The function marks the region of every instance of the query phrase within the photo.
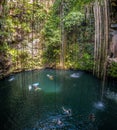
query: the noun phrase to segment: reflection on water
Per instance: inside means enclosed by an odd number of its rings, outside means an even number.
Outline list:
[[[113,86],[110,85],[103,88],[104,92],[104,96],[102,93],[102,86],[100,81],[91,75],[84,72],[78,71],[73,71],[51,70],[42,70],[38,71],[23,72],[13,76],[15,80],[9,81],[10,77],[0,81],[0,129],[3,130],[117,130],[117,126],[116,122],[117,118],[117,114],[116,107],[117,109],[117,104],[114,99],[116,96],[116,89],[112,90]],[[76,76],[74,79],[71,75]],[[49,78],[52,75],[53,79]],[[108,90],[107,92],[107,88],[111,88]],[[101,100],[103,95],[103,100]]]

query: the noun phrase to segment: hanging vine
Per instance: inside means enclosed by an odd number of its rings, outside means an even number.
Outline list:
[[[99,77],[103,77],[104,81],[105,80],[107,68],[107,63],[108,47],[109,42],[108,39],[109,33],[108,29],[109,25],[109,18],[108,14],[109,10],[108,1],[109,0],[101,1],[96,0],[94,4],[94,9],[95,25],[95,37],[94,54],[94,74],[95,74]]]

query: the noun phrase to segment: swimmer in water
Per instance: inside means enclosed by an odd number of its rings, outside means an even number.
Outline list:
[[[14,80],[16,78],[12,77],[8,80],[10,82]]]
[[[93,123],[94,122],[96,118],[95,117],[94,113],[91,113],[89,116],[89,121],[90,119]]]
[[[40,90],[42,89],[38,87],[37,88],[36,86],[35,91]]]
[[[72,114],[71,109],[68,109],[68,110],[63,107],[62,108],[64,112],[64,114],[71,116]]]
[[[34,90],[37,91],[37,90],[41,90],[42,89],[37,86],[38,85],[33,85]]]
[[[39,83],[35,83],[33,84],[28,86],[30,92],[32,90],[38,91],[36,90],[41,90],[40,86],[39,88]]]
[[[51,80],[53,80],[53,76],[48,74],[47,73],[47,77]]]
[[[58,125],[62,125],[62,121],[59,119],[57,119],[57,123]]]

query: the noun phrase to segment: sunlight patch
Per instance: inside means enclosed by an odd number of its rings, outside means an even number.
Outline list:
[[[105,107],[103,103],[104,102],[98,101],[100,102],[94,103],[94,106],[96,109],[103,110]]]

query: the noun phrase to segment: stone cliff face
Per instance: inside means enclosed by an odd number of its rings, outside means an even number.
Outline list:
[[[31,7],[28,4],[26,7],[19,5],[23,3],[21,2],[20,4],[18,0],[12,1],[14,0],[5,1],[7,0],[0,0],[0,78],[1,78],[7,75],[12,72],[17,72],[22,70],[33,69],[39,68],[39,65],[41,65],[42,44],[41,36],[40,32],[44,25],[44,20],[47,17],[43,16],[43,18],[38,20],[34,18],[35,24],[35,25],[33,28],[31,22],[32,21],[27,21],[26,26],[25,24],[26,20],[23,21],[17,22],[17,18],[18,20],[19,21],[21,17],[22,19],[26,16],[25,14],[25,8],[28,10],[27,6]],[[45,11],[47,15],[49,11],[54,2],[54,0],[38,0],[37,3],[39,2],[40,3],[43,5],[42,7],[37,4],[44,15],[45,15],[44,13]],[[29,29],[25,30],[24,30],[22,26],[24,26],[24,25]],[[19,12],[21,11],[20,7],[24,8],[24,12]],[[33,3],[33,0],[26,1],[30,3],[30,4]],[[8,13],[6,9],[8,5],[9,12]],[[8,22],[10,22],[11,23],[7,25],[9,26],[4,25]],[[29,14],[32,18],[32,13],[31,15],[29,10]],[[38,7],[36,6],[35,5],[36,8],[35,9]],[[16,23],[14,26],[15,21]],[[30,18],[31,17],[27,18],[30,19]],[[19,9],[18,11],[16,10]],[[7,46],[4,45],[6,44]],[[7,33],[8,31],[8,35]]]
[[[3,53],[0,53],[0,78],[4,77],[4,76],[9,74],[10,68],[12,64],[11,58],[10,55],[9,55],[4,52],[5,53],[1,52]]]
[[[117,62],[116,60],[117,58],[117,1],[115,0],[111,0],[110,3],[110,13],[109,11],[110,17],[110,22],[109,20],[110,24],[109,29],[110,30],[109,35],[109,44],[110,42],[109,46],[110,44],[109,49],[109,54],[110,58],[113,58],[110,60]]]
[[[111,29],[109,38],[110,42],[109,51],[110,58],[117,58],[117,26],[116,28],[117,24],[111,24],[111,25],[110,29],[111,27],[110,31]]]
[[[2,47],[3,45],[3,39],[4,39],[2,35],[3,34],[0,34],[0,78],[2,78],[5,74],[6,73],[8,72],[10,65],[9,58],[8,58],[6,53],[3,49]],[[1,19],[0,26],[0,33],[4,32],[2,31],[4,31],[2,19],[3,19],[3,5],[4,1],[2,0],[0,2],[0,21]]]
[[[113,23],[117,23],[117,0],[110,0],[110,14],[111,22]]]

